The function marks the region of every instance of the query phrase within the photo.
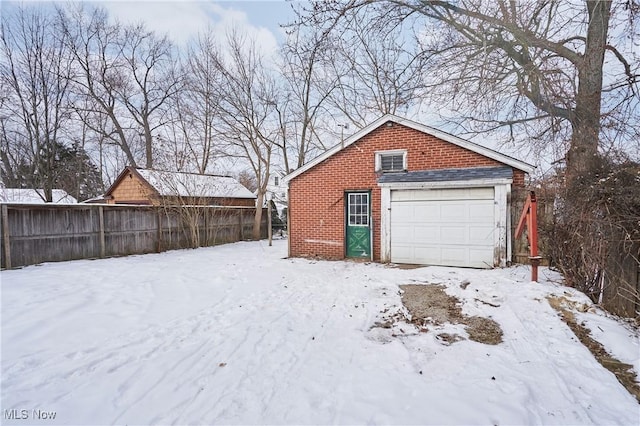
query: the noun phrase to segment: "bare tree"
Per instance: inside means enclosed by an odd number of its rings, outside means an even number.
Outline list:
[[[292,28],[281,50],[281,73],[284,81],[276,103],[280,134],[278,145],[282,154],[283,169],[287,173],[302,166],[310,155],[328,149],[319,133],[323,116],[327,115],[328,98],[338,85],[339,76],[334,73],[332,53],[334,42],[330,28],[314,28],[309,31],[302,28]],[[294,156],[290,162],[290,155]]]
[[[121,100],[141,130],[145,151],[145,163],[147,168],[153,167],[153,132],[164,124],[162,117],[164,113],[162,107],[166,106],[170,98],[175,95],[182,85],[182,78],[176,71],[172,57],[172,45],[166,36],[160,37],[149,31],[142,24],[125,28],[121,40],[127,79],[124,84],[119,85],[115,88]]]
[[[430,92],[461,116],[468,117],[487,127],[510,126],[530,129],[542,120],[545,124],[538,128],[538,136],[547,136],[546,140],[567,138],[567,177],[578,177],[592,167],[607,128],[603,128],[603,121],[613,122],[618,117],[633,118],[629,124],[617,119],[617,127],[637,127],[638,112],[638,54],[623,48],[623,40],[610,36],[611,25],[616,25],[616,33],[625,25],[636,41],[638,36],[637,19],[623,22],[621,17],[638,11],[637,2],[624,2],[614,8],[611,1],[558,1],[526,2],[465,0],[457,2],[442,1],[382,0],[377,1],[351,0],[347,2],[318,2],[300,14],[301,25],[314,25],[327,21],[339,21],[348,26],[353,24],[353,15],[364,9],[368,24],[391,29],[403,21],[419,27],[416,33],[424,51],[440,59],[430,71]]]
[[[253,172],[245,169],[240,171],[237,175],[237,180],[244,186],[252,192],[255,193],[258,187],[256,182],[256,178]]]
[[[87,97],[91,102],[83,102],[81,107],[89,109],[79,111],[79,115],[85,118],[85,124],[106,140],[118,146],[126,157],[128,163],[135,166],[143,159],[147,167],[153,167],[154,131],[164,124],[163,117],[168,101],[178,91],[181,81],[173,66],[171,43],[166,38],[158,37],[140,25],[124,27],[117,23],[110,23],[106,12],[99,8],[86,9],[82,5],[58,10],[69,45],[78,71],[74,83],[74,89],[79,97]]]
[[[90,128],[105,139],[118,146],[125,155],[129,164],[136,167],[138,157],[135,146],[131,142],[134,131],[124,115],[123,107],[119,101],[120,86],[127,84],[124,71],[122,47],[120,43],[121,27],[117,24],[110,24],[105,10],[97,8],[87,10],[80,5],[67,10],[59,9],[59,13],[62,18],[65,33],[78,70],[74,83],[74,89],[79,97],[86,97],[88,101],[81,104],[79,113]]]
[[[217,98],[220,111],[218,127],[222,138],[227,146],[227,155],[238,158],[247,164],[255,176],[257,188],[257,198],[256,213],[254,218],[253,239],[259,239],[263,205],[268,183],[274,147],[274,141],[278,136],[278,125],[274,116],[276,101],[276,89],[275,82],[254,40],[250,40],[233,31],[227,38],[227,51],[211,51],[212,57],[215,61],[221,76],[221,84],[217,85]]]
[[[417,108],[423,99],[426,80],[428,54],[413,43],[411,30],[400,23],[392,27],[381,26],[375,21],[367,20],[367,10],[355,11],[348,27],[343,29],[340,36],[334,43],[335,57],[332,61],[333,66],[338,68],[333,73],[339,77],[337,88],[330,96],[331,104],[357,128],[361,128],[381,115],[388,114],[406,113],[411,108]]]
[[[2,124],[2,174],[7,182],[42,188],[45,201],[52,202],[52,191],[61,171],[57,163],[65,144],[60,131],[70,120],[69,82],[73,72],[64,37],[59,31],[59,21],[37,8],[21,7],[2,16],[0,54],[0,83],[4,93],[0,113]]]
[[[169,123],[165,128],[168,137],[174,146],[174,156],[178,162],[177,166],[179,170],[186,168],[194,169],[201,173],[206,173],[215,159],[221,155],[220,139],[216,129],[217,118],[220,112],[218,107],[217,94],[221,78],[219,70],[213,57],[210,53],[218,49],[213,33],[209,31],[202,34],[188,47],[181,73],[184,77],[184,84],[181,91],[174,96],[169,113]]]
[[[164,211],[168,222],[172,217],[177,219],[184,230],[191,248],[199,248],[206,236],[202,234],[202,230],[206,231],[206,218],[210,211],[214,198],[210,195],[219,191],[223,192],[225,188],[217,188],[215,177],[189,173],[181,173],[152,170],[145,170],[149,177],[153,179],[155,188],[159,191],[158,200]],[[209,243],[204,240],[205,246]]]

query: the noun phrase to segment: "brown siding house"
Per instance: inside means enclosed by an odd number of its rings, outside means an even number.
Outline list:
[[[227,176],[202,175],[189,173],[171,172],[126,167],[103,196],[108,204],[168,205],[207,205],[255,207],[256,196],[236,180]]]

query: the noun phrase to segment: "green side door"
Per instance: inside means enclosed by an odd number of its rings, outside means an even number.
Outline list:
[[[371,258],[371,235],[370,204],[370,192],[349,192],[345,194],[346,208],[345,216],[346,226],[346,257],[353,258]]]

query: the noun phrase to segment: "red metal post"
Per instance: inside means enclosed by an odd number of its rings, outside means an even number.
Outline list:
[[[530,254],[529,258],[532,269],[531,272],[531,280],[537,282],[538,280],[538,268],[541,258],[538,252],[537,216],[537,202],[535,192],[531,191],[528,196],[523,209],[516,231],[516,238],[520,238],[526,226],[528,232],[527,237],[529,242]]]
[[[530,249],[530,261],[532,269],[531,276],[532,281],[537,282],[538,280],[538,268],[541,258],[538,253],[538,245],[537,222],[537,202],[535,194],[532,190],[529,195],[530,199],[530,206],[529,213],[530,223],[528,230]]]

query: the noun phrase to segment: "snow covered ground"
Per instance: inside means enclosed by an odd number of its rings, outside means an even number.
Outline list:
[[[277,240],[272,248],[264,242],[239,243],[217,247],[102,260],[55,263],[1,272],[2,342],[2,423],[7,424],[497,424],[639,424],[640,405],[574,336],[544,298],[550,293],[588,304],[582,294],[556,284],[560,277],[543,269],[541,276],[548,281],[542,284],[529,283],[527,267],[483,271],[436,267],[402,270],[376,264],[286,259],[286,242]],[[436,331],[424,333],[405,323],[389,329],[371,327],[382,318],[381,310],[400,311],[399,284],[440,283],[447,286],[446,292],[464,301],[463,313],[494,318],[502,327],[505,342],[495,346],[464,340],[448,346],[436,339]],[[597,311],[579,316],[599,330],[594,335],[620,360],[640,367],[640,346],[637,334]],[[440,329],[465,335],[461,325],[444,325]],[[459,286],[464,280],[471,281],[465,290]]]

